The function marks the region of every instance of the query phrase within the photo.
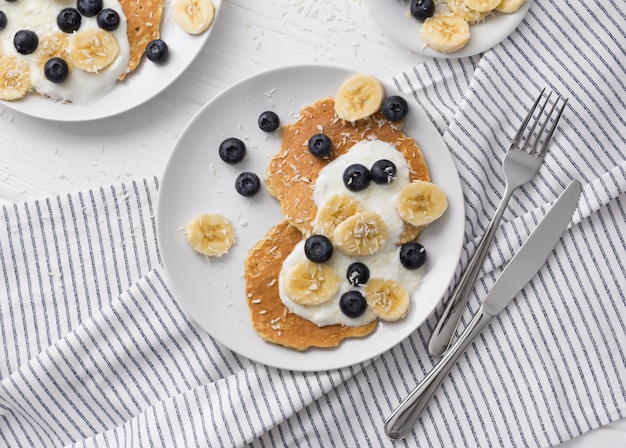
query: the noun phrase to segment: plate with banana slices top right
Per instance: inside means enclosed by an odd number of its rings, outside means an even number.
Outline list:
[[[57,0],[44,6],[39,0],[22,0],[3,3],[0,13],[0,100],[4,106],[29,116],[55,121],[76,122],[107,118],[127,111],[144,103],[157,95],[178,78],[201,51],[209,36],[221,8],[221,0],[103,0],[99,2],[88,0]]]
[[[440,58],[459,58],[479,54],[499,44],[517,28],[527,13],[532,0],[365,0],[372,15],[387,34],[404,46],[425,56]]]
[[[458,265],[464,234],[464,199],[454,161],[439,132],[412,98],[404,96],[391,84],[347,68],[322,65],[282,67],[250,77],[220,93],[204,106],[185,128],[176,143],[161,180],[156,217],[160,254],[175,296],[197,324],[226,347],[247,358],[274,367],[299,371],[319,371],[341,368],[371,360],[406,339],[428,318],[447,290]]]

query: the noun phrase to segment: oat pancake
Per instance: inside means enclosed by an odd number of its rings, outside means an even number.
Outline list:
[[[264,340],[298,350],[305,350],[311,347],[334,347],[347,337],[358,337],[370,334],[376,328],[377,320],[363,326],[353,327],[338,325],[332,325],[321,327],[288,311],[279,296],[278,278],[284,260],[302,238],[301,232],[284,220],[268,232],[265,237],[252,248],[245,261],[245,275],[246,295],[252,322],[254,328]]]
[[[121,76],[120,80],[124,79],[125,76],[135,70],[139,64],[147,46],[150,41],[159,38],[160,34],[160,28],[163,11],[163,0],[119,0],[127,20],[127,33],[130,46],[130,57],[128,67],[128,73]]]
[[[320,170],[332,160],[347,151],[357,142],[368,139],[378,139],[392,144],[403,153],[409,165],[411,180],[430,180],[428,171],[423,155],[414,140],[403,133],[401,123],[391,122],[378,113],[369,118],[350,123],[341,120],[336,116],[333,98],[327,98],[305,107],[301,110],[299,120],[282,128],[282,142],[280,151],[271,159],[266,174],[266,185],[269,192],[279,200],[284,218],[306,235],[311,232],[311,223],[317,214],[317,208],[313,200],[313,189]],[[310,137],[319,133],[325,133],[333,142],[333,149],[328,159],[322,159],[314,156],[309,152],[307,144]],[[417,237],[416,229],[409,239]]]

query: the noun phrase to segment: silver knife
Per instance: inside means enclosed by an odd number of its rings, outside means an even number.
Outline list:
[[[544,263],[570,221],[581,194],[581,183],[574,179],[568,186],[505,268],[477,312],[458,339],[449,349],[423,380],[414,388],[385,421],[385,431],[388,436],[395,439],[401,438],[410,431],[436,390],[458,358],[472,341],[497,314],[501,312],[538,271]]]

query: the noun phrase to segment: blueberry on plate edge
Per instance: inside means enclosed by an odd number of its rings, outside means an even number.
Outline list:
[[[231,164],[235,164],[240,162],[244,159],[246,152],[246,147],[244,142],[239,139],[235,137],[231,137],[224,140],[219,146],[219,151],[218,149],[219,157],[226,163]]]
[[[261,184],[259,177],[255,173],[249,172],[241,172],[237,177],[235,181],[235,188],[237,192],[241,195],[246,197],[250,197],[255,195],[259,192]]]
[[[259,128],[265,132],[272,132],[279,128],[280,122],[278,115],[272,111],[263,111],[259,116],[258,120],[258,124]]]
[[[168,58],[169,52],[168,46],[165,41],[159,39],[155,39],[150,41],[146,48],[146,57],[151,61],[160,64],[162,64],[166,62]]]

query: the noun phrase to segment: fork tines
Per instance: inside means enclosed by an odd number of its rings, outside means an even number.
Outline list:
[[[516,148],[541,157],[545,155],[549,143],[553,135],[560,118],[567,104],[568,100],[557,93],[553,100],[552,97],[554,92],[550,92],[546,94],[546,87],[540,93],[532,106],[514,138],[511,146]],[[537,125],[541,125],[537,131]]]

